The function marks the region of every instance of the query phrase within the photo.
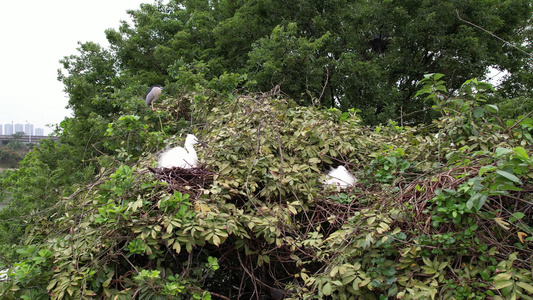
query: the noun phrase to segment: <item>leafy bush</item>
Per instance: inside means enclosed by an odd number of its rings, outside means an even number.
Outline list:
[[[458,96],[447,96],[439,75],[425,77],[420,95],[426,94],[443,117],[426,127],[401,127],[394,123],[374,128],[363,126],[356,110],[345,112],[301,106],[273,91],[263,94],[220,97],[209,91],[181,95],[180,99],[167,99],[167,110],[160,113],[165,122],[157,125],[165,130],[181,122],[170,119],[179,105],[189,107],[196,125],[190,128],[210,146],[197,150],[205,172],[198,176],[209,176],[204,186],[181,184],[171,180],[159,181],[156,170],[148,167],[154,164],[153,148],[162,147],[162,138],[172,144],[178,137],[158,132],[133,115],[124,115],[109,125],[106,140],[109,149],[122,149],[128,155],[101,156],[99,176],[69,197],[58,197],[56,215],[30,227],[25,246],[18,249],[18,261],[10,261],[9,281],[0,282],[0,294],[8,300],[25,297],[58,299],[85,298],[221,299],[250,298],[262,295],[276,299],[427,299],[431,298],[484,299],[530,298],[533,288],[531,273],[533,226],[531,222],[531,187],[529,183],[533,167],[530,142],[524,135],[527,124],[506,125],[496,117],[497,109],[483,102],[490,87],[474,80],[468,81]],[[357,186],[341,191],[323,186],[326,170],[341,163],[358,176]],[[121,143],[121,137],[131,129],[130,143]]]

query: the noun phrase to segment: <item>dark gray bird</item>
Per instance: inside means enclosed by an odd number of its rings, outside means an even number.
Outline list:
[[[153,104],[158,98],[160,96],[163,89],[161,85],[158,84],[151,87],[150,88],[147,93],[145,101],[146,105],[151,106],[152,110],[156,110],[155,109],[153,106]]]

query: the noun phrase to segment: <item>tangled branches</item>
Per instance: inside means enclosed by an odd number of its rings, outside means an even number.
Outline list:
[[[211,184],[213,180],[213,173],[205,168],[204,167],[186,168],[175,167],[173,168],[148,168],[155,176],[159,180],[168,184],[169,191],[178,191],[184,194],[190,194],[193,199],[197,199],[202,193],[203,189]]]

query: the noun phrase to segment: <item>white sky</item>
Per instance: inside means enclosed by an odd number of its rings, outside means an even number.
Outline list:
[[[12,122],[16,124],[34,123],[34,128],[45,128],[45,135],[52,132],[46,125],[59,123],[67,116],[71,116],[71,112],[65,108],[68,101],[62,85],[57,79],[57,69],[61,68],[59,60],[66,56],[77,54],[78,42],[92,41],[108,47],[104,31],[109,28],[118,29],[121,20],[131,21],[125,10],[140,8],[140,3],[154,3],[150,0],[28,0],[24,1],[2,0],[0,4],[0,126]]]

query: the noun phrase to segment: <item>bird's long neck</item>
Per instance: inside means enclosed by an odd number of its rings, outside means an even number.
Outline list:
[[[195,157],[196,156],[196,152],[193,146],[194,145],[187,145],[186,149],[190,155]]]
[[[188,154],[188,159],[192,161],[187,161],[188,164],[192,165],[196,165],[197,161],[197,155],[195,150],[193,146],[194,145],[188,145],[185,147],[189,155]]]

